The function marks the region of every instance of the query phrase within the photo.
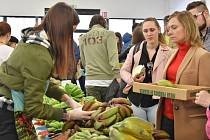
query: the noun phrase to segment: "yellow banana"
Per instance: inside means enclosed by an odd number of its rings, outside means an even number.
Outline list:
[[[104,111],[105,109],[103,107],[99,107],[95,112],[91,114],[91,119],[94,120],[96,119],[97,115]]]
[[[109,118],[118,112],[119,108],[120,107],[115,106],[117,107],[113,107],[99,114],[96,119],[101,120],[103,120]]]
[[[102,105],[102,103],[97,101],[98,102],[93,103],[87,110],[87,111],[91,111],[96,110]]]
[[[117,117],[117,115],[115,113],[114,115],[102,121],[104,123],[104,127],[105,125],[106,127],[111,125],[114,124]]]
[[[156,139],[169,139],[170,137],[168,133],[162,130],[154,130],[153,137]]]
[[[95,100],[93,100],[91,101],[85,102],[85,103],[82,108],[83,111],[87,111],[91,105],[95,103]]]

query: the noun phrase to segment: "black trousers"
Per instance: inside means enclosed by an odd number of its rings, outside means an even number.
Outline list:
[[[161,122],[161,130],[163,130],[167,132],[170,136],[170,140],[174,140],[174,121],[170,119],[163,115]]]
[[[18,140],[18,136],[16,131],[15,122],[14,113],[13,111],[9,111],[7,110],[7,106],[5,103],[1,109],[0,107],[0,140]]]

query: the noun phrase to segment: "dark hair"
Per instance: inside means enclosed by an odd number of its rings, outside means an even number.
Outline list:
[[[189,3],[186,8],[187,11],[192,10],[190,9],[199,8],[197,9],[201,12],[205,10],[209,10],[208,9],[205,3],[201,1],[196,1]]]
[[[106,27],[106,21],[103,17],[103,16],[97,14],[95,15],[91,18],[91,20],[89,25],[89,29],[93,28],[91,27],[93,26],[97,24],[98,24],[104,27],[105,29]]]
[[[55,58],[55,66],[54,73],[56,77],[62,79],[66,79],[68,74],[68,77],[73,78],[76,72],[76,64],[73,46],[73,26],[76,22],[74,21],[79,21],[76,11],[70,6],[63,2],[58,2],[58,3],[51,7],[44,18],[41,24],[35,27],[34,28],[35,31],[40,31],[44,29],[47,34],[52,46],[54,52]]]
[[[122,38],[121,33],[117,32],[115,32],[116,38],[117,36],[119,40],[118,40],[117,44],[118,50],[118,54],[120,54],[122,47]]]
[[[134,30],[132,34],[132,45],[134,45],[140,43],[144,40],[145,40],[142,30],[142,26],[137,26]]]
[[[16,37],[12,36],[11,37],[9,41],[10,42],[18,43],[19,41]]]
[[[164,25],[166,25],[168,23],[170,15],[166,15],[163,20],[164,21]]]
[[[79,16],[75,9],[74,8],[73,17],[73,25],[78,25],[80,22]]]
[[[4,36],[8,33],[11,33],[11,29],[10,25],[6,22],[2,21],[1,23],[0,21],[0,36]]]
[[[148,21],[153,21],[159,30],[161,31],[161,28],[156,18],[152,17],[148,17],[150,18],[146,18],[143,22],[143,24]],[[162,33],[159,33],[158,38],[159,42],[162,44],[166,44],[165,41],[165,39]]]
[[[134,23],[132,26],[132,33],[137,26],[141,26],[141,24],[139,23]]]

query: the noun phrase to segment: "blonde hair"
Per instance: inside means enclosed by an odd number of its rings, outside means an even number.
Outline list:
[[[177,11],[175,12],[170,16],[169,21],[173,18],[177,18],[177,19],[182,25],[185,31],[185,39],[184,41],[189,43],[191,47],[203,47],[203,43],[202,43],[199,30],[194,18],[190,12],[186,11],[183,11],[179,12]]]

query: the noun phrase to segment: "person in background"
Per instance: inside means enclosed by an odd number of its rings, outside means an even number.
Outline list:
[[[203,86],[210,86],[210,77],[209,73],[210,69],[210,55],[207,51],[202,48],[203,47],[202,42],[200,38],[200,34],[194,18],[191,13],[185,11],[180,12],[175,12],[170,16],[169,21],[167,27],[167,32],[173,43],[175,43],[177,47],[171,55],[166,65],[164,72],[164,78],[176,84],[186,85]],[[166,131],[170,136],[170,140],[182,140],[186,139],[195,140],[207,140],[205,132],[205,125],[206,119],[205,112],[205,108],[195,104],[191,99],[186,101],[166,98],[161,98],[159,104],[157,115],[157,123],[156,125],[157,129],[161,129]]]
[[[124,52],[119,55],[119,62],[124,62],[127,56],[127,54],[128,54],[131,47],[138,44],[139,43],[141,43],[144,39],[145,41],[144,35],[143,37],[142,27],[142,23],[136,23],[135,26],[131,26],[134,28],[132,28],[133,30],[132,35],[132,39],[131,46],[124,51]]]
[[[205,3],[206,2],[200,1],[195,1],[190,3],[189,3],[186,8],[186,10],[190,12],[193,16],[194,17],[199,28],[200,34],[204,43],[204,47],[208,50],[206,51],[210,51],[210,18],[209,11]]]
[[[122,46],[123,46],[122,41],[122,37],[120,33],[119,32],[115,32],[116,37],[117,41],[118,54],[122,53],[121,52]]]
[[[19,41],[15,36],[11,36],[11,37],[7,45],[13,48],[17,48],[16,47]]]
[[[31,121],[32,118],[38,118],[48,120],[62,120],[66,121],[75,120],[88,120],[93,112],[83,111],[82,112],[81,105],[68,96],[65,91],[48,79],[52,76],[55,76],[61,79],[67,79],[67,76],[74,77],[76,70],[76,63],[72,44],[73,38],[73,21],[75,20],[72,15],[77,14],[70,6],[63,2],[59,2],[51,7],[44,18],[41,24],[35,27],[23,29],[22,32],[22,40],[7,60],[3,62],[0,68],[0,135],[0,139],[16,140],[21,139],[34,140],[36,137]],[[51,105],[43,104],[43,95],[68,103],[66,104],[72,108],[71,112],[66,112],[66,110],[52,107]],[[42,38],[38,36],[41,31],[45,32],[48,38]],[[68,75],[70,71],[71,75]]]
[[[100,15],[94,15],[91,20],[89,26],[90,30],[87,33],[82,35],[79,39],[80,54],[82,66],[85,68],[86,74],[86,78],[85,82],[87,95],[89,95],[93,96],[99,101],[104,102],[105,100],[109,85],[111,84],[114,79],[117,79],[118,83],[120,82],[119,65],[118,55],[117,44],[115,33],[106,29],[106,20]]]
[[[7,60],[10,55],[14,49],[7,45],[11,37],[11,28],[9,24],[5,22],[0,22],[0,64],[6,60]]]
[[[133,49],[137,46],[133,46],[130,50],[128,54],[125,62],[122,67],[120,71],[121,77],[127,84],[123,91],[124,94],[127,94],[128,99],[130,100],[132,104],[132,108],[135,116],[139,116],[138,117],[153,123],[154,124],[155,124],[156,118],[156,113],[159,99],[153,99],[151,95],[145,95],[140,93],[136,93],[132,91],[132,86],[134,82],[137,82],[150,83],[159,81],[163,76],[163,70],[169,56],[170,48],[165,45],[165,41],[163,36],[161,33],[161,29],[159,24],[155,18],[151,17],[145,19],[142,24],[142,30],[145,40],[140,45],[138,50],[135,54]],[[132,73],[131,69],[132,69],[139,65],[143,65],[146,68],[144,76],[138,76],[132,77]],[[133,68],[132,67],[132,63],[134,63]]]
[[[121,50],[121,54],[128,48],[129,48],[131,44],[132,36],[130,33],[126,32],[123,36],[122,38],[123,42],[123,46]]]

